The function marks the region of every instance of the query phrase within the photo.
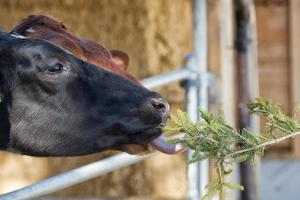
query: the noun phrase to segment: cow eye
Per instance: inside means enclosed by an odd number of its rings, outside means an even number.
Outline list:
[[[63,65],[61,63],[57,63],[48,67],[47,71],[51,73],[61,73],[63,70]]]

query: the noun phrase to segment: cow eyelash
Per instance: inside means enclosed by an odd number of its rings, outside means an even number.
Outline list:
[[[48,67],[47,71],[52,74],[55,74],[63,72],[64,67],[61,63],[57,63]]]

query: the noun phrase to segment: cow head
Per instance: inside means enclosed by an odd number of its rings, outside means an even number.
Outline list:
[[[169,113],[169,107],[167,103],[161,96],[142,87],[114,73],[107,71],[81,60],[59,47],[44,40],[20,37],[13,34],[1,32],[0,39],[0,149],[11,151],[23,154],[41,156],[69,156],[89,154],[126,144],[134,144],[143,145],[153,141],[158,146],[157,141],[161,133],[161,128],[165,123]]]

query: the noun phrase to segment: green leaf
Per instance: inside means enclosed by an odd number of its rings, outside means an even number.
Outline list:
[[[185,140],[182,138],[171,138],[173,139],[168,139],[168,143],[173,144],[181,143],[185,143]]]
[[[235,190],[239,190],[243,191],[244,189],[245,188],[241,185],[233,183],[225,182],[224,181],[224,185],[229,188]]]

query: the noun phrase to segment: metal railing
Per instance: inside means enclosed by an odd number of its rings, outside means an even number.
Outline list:
[[[195,13],[194,24],[195,24],[194,41],[194,45],[195,53],[187,58],[187,66],[178,69],[173,71],[149,78],[145,79],[141,81],[146,87],[151,88],[162,86],[175,82],[185,80],[186,98],[186,109],[193,121],[200,120],[199,112],[196,110],[200,107],[207,110],[208,96],[207,92],[209,76],[207,72],[207,68],[206,23],[206,0],[194,0]],[[111,172],[123,167],[139,162],[158,153],[153,153],[141,156],[129,155],[125,153],[120,153],[120,154],[112,156],[78,168],[70,171],[41,181],[26,187],[1,195],[0,196],[0,200],[20,200],[31,199],[39,197],[74,185]],[[188,165],[188,190],[187,199],[192,200],[198,200],[202,195],[204,191],[204,187],[208,182],[208,161],[204,161]],[[188,158],[192,155],[188,150]]]

